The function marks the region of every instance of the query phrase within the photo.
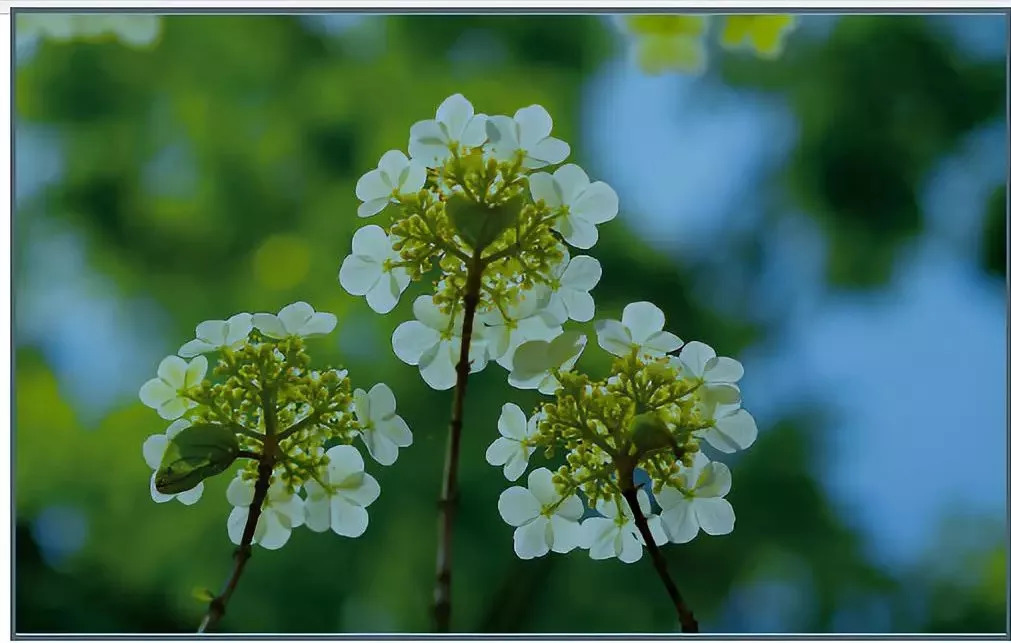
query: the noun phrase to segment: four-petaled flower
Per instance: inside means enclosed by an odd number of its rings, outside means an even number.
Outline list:
[[[279,549],[289,540],[292,530],[305,522],[305,507],[302,498],[292,492],[285,483],[279,479],[270,484],[262,510],[255,527],[252,542],[268,549]],[[231,481],[226,492],[227,499],[234,507],[227,520],[227,529],[230,540],[237,545],[241,543],[251,505],[255,495],[254,480],[243,480],[241,474]]]
[[[647,302],[634,302],[624,308],[621,322],[614,320],[604,320],[596,322],[595,327],[600,347],[612,354],[619,357],[630,354],[634,350],[639,350],[640,354],[652,357],[660,357],[683,346],[683,341],[673,334],[663,330],[665,319],[664,313],[654,304]]]
[[[310,304],[301,301],[287,305],[281,309],[277,315],[269,313],[257,313],[252,316],[253,325],[269,338],[281,339],[291,336],[298,336],[305,337],[328,334],[336,327],[337,319],[333,314],[324,312],[316,312]]]
[[[360,436],[371,456],[381,465],[391,465],[397,460],[399,448],[410,446],[414,439],[407,424],[396,412],[396,399],[390,387],[383,383],[378,383],[371,388],[368,393],[361,389],[356,389],[353,394],[355,416],[360,426]]]
[[[581,546],[589,551],[590,558],[599,560],[615,557],[626,563],[637,562],[642,556],[642,541],[629,505],[625,497],[620,497],[622,511],[618,512],[618,504],[614,500],[598,502],[596,509],[603,517],[590,517],[581,524]],[[644,490],[639,489],[637,493],[638,504],[647,520],[648,527],[658,546],[665,544],[667,540],[658,516],[653,515],[648,497]]]
[[[188,410],[197,406],[197,402],[187,397],[187,392],[201,383],[207,371],[208,365],[207,359],[202,355],[198,355],[188,363],[182,358],[173,355],[165,358],[160,363],[157,371],[158,377],[147,381],[141,388],[139,394],[141,401],[147,406],[156,410],[163,419],[174,420],[180,417]]]
[[[508,370],[512,369],[513,357],[518,346],[527,340],[550,340],[562,332],[559,324],[550,323],[554,320],[540,312],[541,298],[535,290],[520,294],[520,298],[507,308],[505,317],[497,307],[478,316],[483,325],[482,336],[486,344],[489,359],[493,359]]]
[[[357,230],[352,239],[352,253],[343,261],[339,274],[339,282],[347,292],[356,296],[365,295],[368,305],[377,313],[384,314],[392,310],[411,280],[405,267],[393,265],[400,259],[398,253],[393,250],[393,239],[387,236],[381,227],[374,225],[368,225]]]
[[[731,487],[731,473],[724,463],[711,461],[701,452],[695,454],[692,466],[683,470],[679,477],[683,490],[669,486],[664,487],[655,497],[662,510],[660,517],[661,523],[670,543],[684,543],[694,539],[700,528],[710,535],[725,535],[733,530],[735,519],[733,508],[725,498]]]
[[[394,353],[405,363],[418,366],[422,377],[429,386],[436,390],[446,390],[454,386],[456,379],[456,366],[460,359],[462,324],[462,315],[457,315],[455,320],[436,306],[431,296],[422,295],[415,300],[413,309],[416,319],[402,323],[395,330],[392,337]],[[478,336],[480,328],[475,324],[470,348],[471,372],[480,372],[487,364],[487,350],[483,340]]]
[[[618,196],[612,188],[602,181],[591,182],[585,172],[575,164],[568,164],[561,167],[552,174],[538,172],[529,177],[531,196],[536,201],[542,200],[550,207],[560,209],[560,214],[552,224],[552,228],[561,234],[565,241],[576,248],[587,249],[595,245],[598,239],[597,225],[614,219],[618,212]]]
[[[472,104],[461,94],[454,94],[442,102],[437,110],[435,120],[425,120],[417,122],[411,127],[408,151],[412,158],[421,162],[430,167],[436,167],[450,155],[450,146],[456,143],[468,148],[480,146],[487,139],[486,124],[487,117],[483,114],[475,114]]]
[[[580,322],[590,321],[593,317],[595,310],[594,300],[589,293],[598,283],[602,275],[601,263],[596,259],[586,255],[580,255],[570,259],[566,251],[564,257],[555,272],[558,283],[557,290],[552,291],[544,315],[559,325],[569,319]]]
[[[487,130],[490,153],[494,158],[501,160],[511,160],[517,151],[523,152],[523,165],[528,168],[537,168],[562,162],[569,155],[570,149],[568,144],[550,135],[553,124],[551,117],[543,107],[536,104],[517,110],[512,118],[502,115],[489,117],[487,124]]]
[[[358,216],[364,218],[374,216],[383,210],[393,200],[404,194],[416,193],[423,187],[426,179],[426,171],[423,164],[411,161],[400,150],[392,150],[387,152],[380,158],[377,169],[371,170],[361,177],[356,186],[356,196],[363,202],[358,208]]]
[[[164,433],[151,435],[144,443],[142,449],[145,461],[152,470],[150,485],[150,492],[153,500],[158,503],[163,503],[175,499],[185,505],[191,505],[197,502],[203,494],[203,481],[191,489],[177,494],[165,494],[158,491],[155,486],[156,473],[160,466],[161,462],[170,440],[181,431],[191,425],[189,420],[179,419],[170,424]]]
[[[528,420],[520,407],[512,403],[507,403],[503,405],[497,426],[501,437],[497,438],[486,450],[486,461],[493,466],[504,466],[504,476],[510,481],[516,481],[527,468],[530,457],[537,448],[532,443],[540,417],[536,414]]]
[[[349,445],[339,445],[329,449],[326,454],[329,458],[323,481],[309,480],[305,485],[307,496],[306,504],[307,526],[317,532],[332,530],[339,535],[354,538],[363,534],[368,526],[368,515],[366,508],[377,499],[380,493],[378,482],[369,474],[364,472],[364,461],[357,449]]]
[[[252,316],[248,313],[243,312],[232,316],[227,320],[210,320],[199,323],[195,330],[196,339],[189,341],[180,348],[178,353],[181,357],[190,358],[200,354],[214,351],[227,347],[232,347],[242,342],[248,335],[252,327]]]
[[[586,336],[574,331],[565,331],[550,341],[536,340],[526,342],[517,347],[513,360],[513,368],[508,379],[509,384],[520,389],[536,389],[545,394],[555,393],[560,383],[553,373],[555,369],[563,372],[571,369],[582,353],[586,344]]]
[[[580,539],[580,526],[578,522],[584,511],[582,501],[574,495],[563,499],[554,485],[551,472],[543,467],[531,472],[528,477],[528,488],[516,486],[506,489],[500,496],[498,503],[499,512],[506,523],[516,528],[514,535],[514,552],[522,559],[529,559],[545,555],[549,551],[566,553],[578,547]]]

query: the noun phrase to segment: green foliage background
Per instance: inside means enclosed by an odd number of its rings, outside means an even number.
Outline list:
[[[337,336],[314,343],[316,361],[347,365],[357,386],[388,382],[417,440],[392,468],[372,467],[383,489],[365,537],[354,540],[299,529],[280,552],[256,551],[222,626],[229,632],[426,631],[434,565],[435,511],[451,394],[426,389],[415,370],[395,360],[388,337],[411,313],[407,304],[381,318],[339,288],[335,275],[357,225],[354,183],[387,149],[404,148],[408,129],[452,93],[461,92],[486,113],[508,113],[537,102],[555,116],[556,135],[573,143],[573,161],[593,168],[578,135],[583,82],[625,45],[599,16],[394,16],[360,23],[336,38],[311,28],[298,16],[174,15],[163,18],[161,40],[153,47],[130,49],[113,40],[40,43],[32,58],[16,70],[15,119],[52,128],[63,138],[63,178],[18,208],[15,221],[14,286],[25,283],[25,252],[39,233],[36,218],[55,219],[85,240],[88,264],[113,279],[123,297],[152,297],[168,314],[172,325],[151,337],[166,354],[191,336],[195,323],[241,310],[273,310],[300,298],[339,316]],[[203,606],[192,597],[194,587],[218,588],[230,568],[231,547],[225,532],[227,475],[211,481],[197,506],[151,503],[140,446],[147,435],[164,429],[155,413],[128,399],[91,425],[57,383],[52,365],[31,345],[17,345],[15,372],[16,628],[22,632],[188,632],[198,623]],[[736,86],[777,94],[789,102],[800,126],[797,144],[770,189],[821,222],[831,249],[825,280],[840,288],[868,288],[888,283],[898,249],[924,227],[917,191],[932,165],[974,127],[1000,117],[1005,108],[1003,63],[974,63],[917,16],[842,17],[825,41],[794,34],[779,62],[719,54],[709,72]],[[892,632],[1005,631],[1006,549],[1001,532],[983,548],[962,552],[941,537],[938,546],[970,584],[924,560],[923,569],[896,571],[877,562],[817,481],[824,411],[800,406],[788,421],[761,429],[755,448],[732,461],[737,527],[733,534],[663,550],[706,632],[717,630],[727,601],[752,582],[771,579],[804,587],[807,607],[786,626],[794,631],[834,631],[837,612],[870,599],[885,604]],[[529,408],[536,396],[507,389],[502,371],[493,365],[474,379],[467,403],[454,586],[456,630],[480,632],[672,632],[677,620],[648,563],[597,562],[578,554],[520,562],[494,506],[506,482],[483,459],[501,405],[510,399]],[[627,225],[624,209],[592,252],[603,263],[604,277],[594,293],[601,316],[618,317],[625,302],[648,299],[666,310],[681,337],[701,339],[732,356],[775,331],[776,320],[760,325],[712,309],[693,285],[699,270],[648,248]],[[31,521],[52,502],[81,508],[90,521],[85,546],[56,569],[43,562],[30,530]],[[980,268],[1003,280],[1005,272],[1005,187],[993,196]],[[503,46],[491,63],[471,61],[452,47],[473,33],[490,34]],[[752,275],[761,261],[749,238],[735,240],[724,258]],[[152,179],[146,167],[167,147],[181,150],[168,175]]]

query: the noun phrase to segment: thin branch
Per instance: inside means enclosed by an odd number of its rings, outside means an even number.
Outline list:
[[[637,494],[637,489],[632,483],[631,471],[621,474],[621,484],[622,494],[631,509],[635,523],[650,555],[653,565],[674,605],[677,611],[682,633],[699,633],[698,624],[673,580],[667,568],[666,563],[649,529],[647,520],[638,503]]]
[[[452,550],[453,523],[458,496],[458,473],[461,435],[463,422],[463,406],[470,370],[470,347],[476,310],[480,299],[481,277],[484,266],[479,257],[481,253],[475,253],[475,258],[469,263],[464,298],[464,314],[462,330],[460,359],[456,367],[457,376],[447,442],[447,447],[439,509],[438,535],[436,559],[436,576],[433,603],[434,631],[441,633],[448,632],[450,628],[451,606]]]

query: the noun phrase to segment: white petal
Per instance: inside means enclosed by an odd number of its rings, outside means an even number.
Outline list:
[[[558,492],[552,479],[553,475],[548,469],[541,467],[531,472],[528,478],[528,487],[530,491],[542,506],[549,506],[560,500],[561,496]]]
[[[270,507],[282,519],[282,523],[289,529],[301,526],[306,521],[306,513],[304,500],[300,496],[288,494],[287,499],[282,502],[272,501]]]
[[[161,379],[156,378],[147,381],[141,388],[139,392],[139,397],[143,404],[152,408],[157,409],[170,400],[176,397],[178,392]]]
[[[408,426],[401,416],[397,415],[391,417],[377,422],[376,427],[376,431],[383,435],[395,445],[399,447],[405,447],[410,446],[413,442],[413,436]]]
[[[550,174],[543,172],[539,172],[530,175],[528,179],[531,196],[534,202],[542,200],[550,207],[555,208],[559,207],[563,204],[561,189],[555,180]]]
[[[302,300],[285,306],[280,310],[277,316],[283,325],[288,334],[293,334],[298,333],[303,326],[312,318],[315,312],[312,306]]]
[[[473,116],[466,126],[460,137],[460,143],[465,146],[471,148],[479,146],[486,140],[487,136],[486,127],[487,117],[481,113]]]
[[[636,302],[627,305],[623,310],[622,323],[629,331],[632,341],[637,344],[642,345],[655,333],[663,330],[665,319],[663,312],[656,306],[649,302]]]
[[[167,420],[173,420],[180,417],[190,408],[196,406],[196,403],[190,400],[179,397],[175,397],[165,403],[157,409],[159,416]]]
[[[252,317],[254,327],[261,331],[265,336],[276,339],[281,339],[288,336],[289,333],[285,330],[284,326],[279,318],[275,315],[268,313],[255,313]]]
[[[509,462],[519,450],[519,444],[516,440],[504,437],[499,437],[487,448],[485,456],[488,463],[493,466],[502,466]],[[511,481],[517,478],[510,478]]]
[[[390,439],[378,432],[374,427],[363,431],[361,437],[369,453],[377,463],[386,466],[392,465],[396,460],[398,456],[398,447]]]
[[[195,333],[196,337],[212,345],[219,346],[225,346],[228,329],[227,322],[220,320],[211,320],[202,322],[196,326]]]
[[[226,498],[230,504],[236,507],[248,507],[252,502],[254,495],[254,484],[250,481],[244,481],[238,477],[232,479],[226,491]]]
[[[430,359],[425,359],[425,355],[419,362],[419,368],[421,376],[428,386],[435,390],[448,390],[456,384],[456,363],[451,355],[450,344],[444,341],[440,341],[435,352]]]
[[[574,331],[565,331],[549,343],[547,358],[552,368],[559,368],[566,370],[572,367],[585,348],[586,342],[586,336]]]
[[[599,346],[606,351],[616,356],[623,356],[632,352],[632,338],[630,332],[624,325],[617,321],[613,320],[601,320],[595,323],[595,328]]]
[[[330,483],[339,484],[362,473],[364,469],[364,461],[360,453],[354,446],[344,444],[332,447],[326,451],[329,461],[327,468]]]
[[[367,218],[375,215],[382,211],[388,205],[390,201],[389,197],[382,197],[364,202],[357,207],[357,216],[360,218]]]
[[[289,540],[291,533],[291,529],[283,524],[276,511],[266,510],[260,516],[256,531],[257,533],[257,543],[266,549],[271,550],[280,549]],[[260,527],[261,523],[263,525],[262,532]]]
[[[247,507],[235,507],[230,513],[227,522],[227,532],[232,543],[236,545],[241,544],[242,537],[249,511]]]
[[[552,223],[552,228],[561,234],[565,241],[574,247],[581,249],[588,249],[593,247],[597,242],[599,237],[599,233],[594,225],[572,214],[560,217]]]
[[[382,273],[382,267],[380,263],[370,257],[368,257],[353,254],[346,257],[343,262],[339,274],[339,283],[350,295],[361,296],[372,290]]]
[[[571,259],[560,279],[562,287],[584,291],[589,291],[597,285],[602,275],[601,263],[595,258],[584,255],[580,255]]]
[[[418,297],[414,302],[412,308],[416,319],[431,328],[441,331],[446,329],[449,324],[449,316],[442,312],[434,302],[432,297],[428,295],[424,295]]]
[[[194,339],[184,344],[178,351],[178,355],[185,358],[190,358],[200,354],[217,350],[218,346],[210,344],[199,339]]]
[[[661,520],[670,542],[675,543],[683,543],[688,542],[695,538],[699,529],[699,524],[692,506],[694,502],[681,498],[667,503],[660,515]]]
[[[585,322],[590,320],[594,317],[595,307],[594,300],[590,294],[584,291],[570,290],[563,290],[560,295],[561,299],[564,304],[567,316],[574,321]]]
[[[528,149],[528,156],[524,162],[524,166],[531,168],[537,168],[562,162],[569,156],[570,150],[569,144],[559,139],[553,137],[549,137],[542,140]]]
[[[547,531],[549,523],[546,517],[539,516],[530,522],[517,528],[514,534],[514,551],[520,559],[529,559],[545,555],[549,550],[547,542]]]
[[[560,553],[567,553],[580,546],[581,538],[581,529],[579,523],[556,514],[550,517],[550,523],[552,535],[552,541],[551,550]]]
[[[753,444],[757,436],[757,426],[751,414],[742,409],[738,409],[717,419],[715,426],[705,432],[705,438],[714,448],[727,453],[746,449]]]
[[[389,150],[382,155],[378,163],[378,169],[388,177],[394,179],[393,184],[395,184],[395,179],[408,167],[410,162],[407,156],[399,150]]]
[[[549,136],[553,125],[551,117],[543,107],[537,104],[518,109],[513,118],[519,129],[519,143],[521,147],[527,150]]]
[[[577,165],[573,164],[567,164],[555,171],[554,176],[559,185],[563,198],[564,203],[572,205],[577,197],[590,185],[589,179],[585,172]]]
[[[520,478],[525,471],[528,465],[530,455],[533,451],[522,447],[517,446],[503,468],[503,473],[506,479],[512,482]]]
[[[244,340],[248,335],[252,328],[252,315],[244,312],[232,316],[227,320],[228,326],[228,330],[224,341],[226,345],[230,346]]]
[[[150,436],[143,444],[142,450],[145,461],[152,470],[158,469],[165,451],[168,445],[169,439],[165,434],[156,434]]]
[[[673,334],[666,331],[660,331],[648,337],[642,345],[645,352],[657,356],[663,355],[679,348],[683,345],[682,340]]]
[[[679,358],[686,368],[692,377],[702,378],[707,364],[711,358],[717,357],[715,351],[707,345],[701,342],[695,341],[690,341],[681,350],[679,354]]]
[[[555,515],[560,516],[565,519],[572,521],[577,521],[582,518],[584,511],[584,507],[581,499],[577,496],[573,495],[568,497],[562,502],[555,511]]]
[[[366,225],[356,231],[352,239],[352,254],[371,258],[378,261],[385,259],[391,252],[391,242],[382,227],[375,225]]]
[[[333,331],[337,323],[337,317],[331,313],[325,312],[316,312],[300,329],[298,334],[304,337],[323,335],[327,334]]]
[[[188,364],[178,356],[173,355],[165,358],[160,362],[157,372],[159,378],[163,380],[168,385],[176,389],[184,388]]]
[[[668,538],[663,526],[662,522],[659,516],[654,515],[649,517],[647,520],[647,526],[657,546],[662,546],[668,542]]]
[[[375,478],[367,473],[363,473],[357,485],[353,486],[341,486],[338,490],[338,495],[342,498],[351,503],[364,507],[371,505],[379,497],[381,490],[379,485]]]
[[[310,498],[305,504],[306,518],[306,526],[313,531],[318,532],[325,532],[331,528],[330,505],[330,497],[326,495],[315,481],[310,480],[305,485]],[[313,492],[318,490],[318,494]]]
[[[195,504],[202,496],[204,488],[203,482],[200,482],[193,488],[175,495],[175,498],[184,505],[189,506]]]
[[[180,433],[184,429],[190,426],[191,422],[186,419],[178,419],[170,424],[165,431],[165,436],[170,440]]]
[[[537,499],[529,490],[515,485],[503,491],[498,500],[498,510],[504,521],[511,526],[515,527],[526,524],[541,514],[541,505]]]
[[[498,429],[500,434],[518,440],[523,439],[527,433],[527,419],[521,408],[517,405],[511,402],[503,405],[501,413],[498,422]]]
[[[406,172],[402,176],[402,181],[399,187],[399,191],[403,195],[416,193],[422,189],[425,183],[427,176],[427,172],[424,164],[418,161],[410,162]]]
[[[705,373],[705,379],[709,382],[736,383],[743,377],[744,372],[742,364],[736,360],[726,357],[719,357],[714,360],[709,361],[706,366]]]
[[[436,113],[436,119],[445,125],[450,138],[455,141],[459,141],[466,126],[474,114],[473,106],[464,96],[458,93],[447,98],[439,106]]]
[[[361,536],[367,528],[369,521],[367,511],[363,507],[350,503],[338,496],[334,496],[330,501],[331,529],[336,533],[343,536],[353,538]]]
[[[626,523],[620,531],[618,538],[618,559],[626,563],[634,563],[641,559],[642,555],[642,544],[638,538],[639,534],[637,529],[633,523]]]
[[[732,480],[730,470],[725,464],[718,462],[709,462],[703,467],[694,486],[694,493],[696,497],[701,498],[723,497],[730,491]]]
[[[618,536],[618,529],[614,521],[608,518],[593,517],[584,520],[581,526],[581,546],[589,550],[590,559],[598,560],[610,558],[616,556],[616,540]]]
[[[610,186],[603,182],[597,181],[590,185],[576,198],[571,207],[573,214],[579,218],[592,224],[600,224],[614,219],[617,215],[619,203],[617,194]]]
[[[384,200],[390,195],[391,187],[384,177],[381,169],[373,169],[362,176],[357,183],[355,192],[358,199],[364,202],[369,202],[379,200]]]
[[[692,504],[699,526],[707,533],[711,535],[724,535],[732,532],[735,522],[735,514],[729,502],[722,498],[698,498]]]
[[[418,321],[412,320],[400,324],[395,330],[392,336],[392,344],[394,352],[399,359],[410,365],[417,365],[423,354],[439,342],[439,332]]]
[[[164,494],[158,491],[156,487],[156,474],[152,473],[149,486],[150,494],[154,502],[161,504],[172,500],[176,496],[173,494]]]
[[[396,408],[396,402],[394,394],[388,385],[380,382],[373,386],[369,391],[368,395],[370,402],[370,418],[376,421],[390,418],[395,414]]]
[[[184,387],[188,389],[197,386],[204,378],[208,369],[208,360],[202,355],[198,355],[191,360],[187,367],[185,375]]]

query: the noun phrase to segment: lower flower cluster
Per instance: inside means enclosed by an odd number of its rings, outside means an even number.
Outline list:
[[[738,361],[718,355],[703,342],[684,342],[664,329],[664,315],[654,304],[639,302],[627,306],[621,319],[596,322],[597,345],[614,356],[609,375],[598,380],[573,370],[586,338],[569,332],[550,342],[532,342],[517,348],[513,372],[542,374],[539,389],[554,398],[538,405],[529,420],[517,405],[505,404],[497,424],[501,435],[489,447],[485,457],[491,465],[502,466],[506,478],[514,482],[524,473],[533,454],[540,450],[548,460],[564,460],[554,471],[541,467],[529,473],[526,486],[506,488],[499,500],[499,511],[506,523],[516,528],[513,547],[518,557],[529,558],[583,548],[595,559],[613,558],[632,563],[641,557],[644,538],[636,525],[637,512],[657,544],[690,542],[701,530],[713,536],[731,533],[735,522],[734,510],[725,498],[732,487],[729,467],[706,456],[702,446],[726,453],[749,448],[758,434],[753,417],[741,407],[738,384],[744,369]]]
[[[237,459],[242,463],[227,489],[226,497],[234,507],[226,523],[231,541],[240,545],[252,512],[258,512],[251,541],[271,550],[285,545],[293,529],[303,524],[315,531],[331,531],[346,537],[359,537],[368,527],[367,508],[381,493],[377,481],[365,471],[365,461],[354,443],[358,439],[376,462],[386,466],[395,463],[400,448],[411,445],[413,437],[406,423],[396,412],[396,399],[388,386],[379,382],[368,391],[352,388],[347,370],[311,368],[304,339],[331,333],[337,321],[333,314],[317,312],[303,301],[284,307],[277,315],[240,313],[225,320],[210,320],[197,325],[196,337],[160,363],[157,376],[141,386],[140,399],[171,423],[164,433],[148,437],[142,451],[151,470],[151,496],[157,503],[175,499],[191,505],[201,498],[204,479],[227,471]],[[206,353],[219,357],[209,377]]]

